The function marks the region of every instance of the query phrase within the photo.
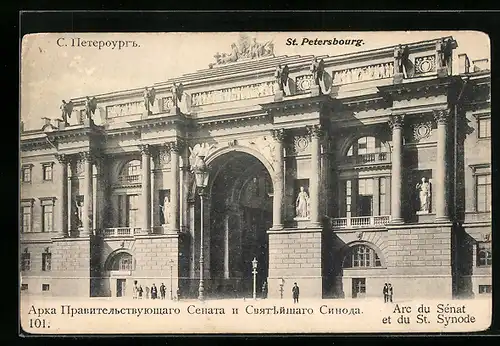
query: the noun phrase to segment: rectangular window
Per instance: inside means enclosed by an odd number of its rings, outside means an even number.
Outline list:
[[[373,213],[373,181],[372,177],[367,179],[358,179],[358,187],[357,210],[357,216],[371,216]]]
[[[42,228],[42,232],[52,232],[53,230],[53,205],[43,205],[42,208],[43,221]]]
[[[22,182],[25,183],[29,183],[31,182],[32,170],[32,166],[30,165],[31,166],[26,166],[22,168]]]
[[[48,284],[42,284],[42,291],[49,291],[50,289],[50,285]]]
[[[479,285],[479,291],[478,289],[479,294],[491,294],[492,292],[492,285]]]
[[[483,175],[476,175],[476,210],[479,212],[491,212],[491,174],[485,174]]]
[[[52,163],[47,163],[49,164],[43,164],[43,180],[46,181],[52,181],[53,177],[53,167]]]
[[[138,223],[139,207],[139,196],[137,195],[127,195],[127,203],[128,219],[127,226],[130,227],[137,227]]]
[[[478,118],[478,134],[479,138],[491,138],[491,118],[489,117]]]
[[[478,243],[477,248],[477,266],[491,266],[492,262],[491,242],[485,242],[483,243]]]
[[[349,216],[351,212],[351,208],[352,198],[351,196],[352,192],[351,180],[347,180],[345,183],[346,187],[346,202],[345,200],[346,206],[346,212],[348,213],[348,217]]]
[[[364,278],[353,278],[352,281],[352,297],[355,298],[364,297],[366,292],[366,279]]]
[[[32,221],[32,207],[30,206],[23,206],[22,209],[22,231],[23,233],[27,233],[31,232],[32,228],[31,229]]]
[[[23,291],[28,290],[28,284],[21,284],[21,291]]]
[[[28,252],[24,252],[21,256],[21,271],[29,271],[31,268],[30,253]]]
[[[379,192],[378,190],[379,196],[379,215],[387,215],[388,213],[386,209],[386,179],[385,177],[381,177],[380,179],[379,177]]]
[[[43,253],[42,256],[42,270],[45,271],[51,271],[51,253]]]

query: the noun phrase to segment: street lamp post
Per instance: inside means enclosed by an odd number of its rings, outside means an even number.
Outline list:
[[[255,301],[256,297],[256,282],[257,268],[258,262],[254,256],[254,260],[253,258],[252,262],[253,286],[253,298]]]
[[[202,301],[204,298],[204,257],[203,251],[204,249],[204,206],[203,202],[204,198],[204,191],[208,183],[209,171],[204,160],[205,156],[200,155],[198,158],[197,163],[194,169],[196,184],[198,188],[198,192],[200,196],[200,261],[199,259],[200,267],[200,271],[199,292],[198,299]]]
[[[173,300],[173,267],[174,263],[173,259],[170,259],[169,263],[170,265],[170,300]]]

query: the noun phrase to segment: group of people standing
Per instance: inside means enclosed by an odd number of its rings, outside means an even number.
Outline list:
[[[165,299],[166,295],[166,286],[162,283],[160,287],[159,286],[159,291],[160,295],[158,297],[158,289],[154,283],[153,283],[151,287],[147,286],[146,286],[144,291],[141,285],[139,285],[137,281],[134,281],[133,294],[133,298],[136,299]],[[144,293],[145,290],[145,294]]]
[[[383,288],[384,302],[384,303],[391,302],[392,304],[393,300],[393,288],[391,284],[389,283],[385,283]]]

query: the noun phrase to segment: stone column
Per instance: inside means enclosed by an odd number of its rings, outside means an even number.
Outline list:
[[[229,260],[230,262],[229,253],[229,215],[226,215],[224,221],[224,277],[225,279],[229,279],[230,275],[229,274]]]
[[[92,205],[92,200],[91,196],[92,192],[92,161],[90,152],[83,152],[84,178],[84,190],[83,188],[84,202],[82,216],[83,229],[80,234],[80,237],[86,237],[90,236],[91,232],[90,225],[90,209]]]
[[[58,154],[56,157],[61,165],[61,177],[62,187],[60,207],[60,224],[59,228],[61,237],[67,237],[69,228],[68,227],[68,221],[70,210],[70,206],[69,202],[71,201],[70,192],[70,187],[68,183],[68,171],[69,157],[64,154]]]
[[[151,211],[150,213],[151,205],[151,192],[150,159],[150,145],[143,145],[139,148],[141,149],[142,169],[142,176],[141,195],[142,204],[141,202],[142,209],[141,213],[143,217],[142,232],[146,234],[150,233],[151,227]]]
[[[449,221],[448,206],[448,169],[447,154],[448,131],[447,131],[449,111],[447,110],[439,110],[434,112],[434,116],[437,123],[437,149],[435,177],[433,178],[436,194],[435,193],[436,209],[436,222]]]
[[[320,125],[315,125],[307,128],[311,141],[311,170],[309,191],[310,205],[310,222],[312,227],[319,227],[321,224],[319,209],[320,201],[320,184],[321,154],[320,139],[322,135],[322,130]]]
[[[170,199],[171,205],[170,204],[172,218],[170,228],[173,231],[179,231],[179,158],[180,144],[177,140],[168,144],[171,154],[171,169],[172,185],[170,195],[171,201]]]
[[[393,115],[390,120],[389,123],[392,129],[392,142],[393,148],[392,152],[391,187],[391,223],[399,224],[404,222],[402,215],[402,173],[403,167],[402,163],[403,159],[402,157],[403,139],[402,131],[403,125],[403,115]]]
[[[275,161],[275,170],[276,170],[274,187],[273,196],[273,224],[272,229],[283,229],[283,223],[282,219],[283,215],[283,204],[284,182],[284,175],[283,168],[284,164],[283,155],[283,144],[285,136],[285,133],[283,129],[278,129],[273,131],[272,135],[276,142],[275,153],[276,156]]]

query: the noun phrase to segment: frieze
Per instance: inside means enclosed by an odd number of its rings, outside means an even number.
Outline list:
[[[191,95],[191,102],[192,106],[198,106],[226,102],[243,100],[274,95],[276,86],[274,82],[265,82],[242,86],[215,90],[204,92],[195,93]]]
[[[135,102],[130,102],[122,104],[114,105],[106,107],[106,112],[107,118],[113,118],[125,116],[138,114],[142,114],[144,107],[144,101],[133,101]]]
[[[370,65],[362,67],[346,69],[337,71],[333,71],[333,85],[349,84],[350,83],[388,78],[393,77],[394,73],[394,66],[393,61],[389,63]]]

